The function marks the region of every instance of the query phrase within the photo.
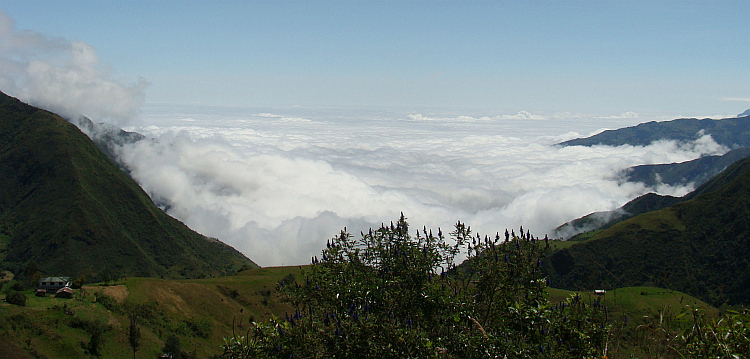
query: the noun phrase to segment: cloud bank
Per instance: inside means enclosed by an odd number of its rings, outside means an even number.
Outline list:
[[[13,21],[0,11],[0,90],[35,106],[46,109],[71,119],[75,119],[83,115],[98,121],[106,121],[121,125],[125,124],[134,119],[144,101],[144,90],[147,85],[144,79],[130,85],[124,85],[112,79],[111,74],[103,69],[95,49],[86,43],[45,36],[34,32],[16,30]]]
[[[557,147],[555,143],[597,132],[602,128],[615,128],[638,123],[637,116],[615,116],[587,121],[523,114],[474,117],[436,114],[351,112],[293,109],[283,111],[195,107],[149,107],[142,121],[150,125],[128,128],[157,138],[121,148],[121,155],[145,190],[170,213],[201,233],[218,238],[236,247],[261,265],[304,264],[324,246],[327,239],[338,233],[345,225],[352,234],[397,218],[402,211],[414,226],[441,227],[446,233],[460,219],[482,235],[522,225],[537,235],[544,235],[566,221],[597,211],[611,210],[648,191],[681,195],[693,188],[648,188],[638,183],[622,183],[617,175],[627,167],[642,164],[678,162],[727,151],[706,135],[694,143],[656,142],[649,146],[591,147]]]

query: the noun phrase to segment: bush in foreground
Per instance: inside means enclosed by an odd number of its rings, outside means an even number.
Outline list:
[[[474,236],[468,226],[458,222],[448,241],[439,230],[436,236],[426,228],[411,235],[403,214],[397,223],[364,233],[357,239],[344,230],[330,241],[319,259],[314,257],[303,281],[285,280],[279,284],[282,297],[294,306],[295,312],[268,322],[256,324],[246,336],[235,336],[225,341],[224,356],[228,358],[309,358],[332,357],[399,358],[468,357],[548,358],[604,356],[607,344],[606,309],[597,302],[585,303],[577,296],[555,305],[550,303],[540,268],[546,249],[546,241],[535,239],[529,233],[497,235],[493,238]],[[455,261],[460,258],[468,259],[459,267]]]

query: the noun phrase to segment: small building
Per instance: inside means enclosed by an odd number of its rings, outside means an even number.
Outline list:
[[[593,292],[597,295],[605,295],[606,291],[602,289],[598,289]]]
[[[57,290],[55,296],[57,298],[72,298],[74,293],[73,289],[69,287],[64,287]]]
[[[39,280],[38,289],[43,289],[49,292],[56,292],[60,289],[66,287],[70,287],[71,284],[70,277],[46,277]]]
[[[38,297],[45,297],[46,295],[46,291],[47,290],[38,288],[37,290],[36,288],[35,295]]]

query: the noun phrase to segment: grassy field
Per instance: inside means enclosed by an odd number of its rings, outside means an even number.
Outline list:
[[[289,275],[299,276],[301,267],[272,267],[244,271],[234,276],[195,280],[167,280],[151,278],[129,278],[107,285],[88,285],[77,291],[75,298],[34,297],[32,290],[26,290],[27,301],[25,308],[0,302],[0,349],[0,357],[17,357],[78,358],[87,356],[86,348],[92,337],[86,326],[98,322],[106,328],[100,348],[101,358],[132,358],[133,354],[128,343],[128,324],[127,308],[140,304],[142,342],[137,354],[137,358],[154,358],[159,354],[167,337],[172,334],[179,335],[183,352],[194,353],[199,359],[220,355],[224,337],[231,336],[233,329],[244,334],[250,327],[250,321],[267,319],[274,315],[283,316],[290,309],[279,301],[275,293],[276,282]],[[3,352],[14,353],[8,356]]]
[[[664,321],[675,317],[689,308],[699,308],[710,316],[718,316],[719,310],[704,302],[686,294],[668,289],[649,287],[626,287],[608,291],[601,296],[592,292],[579,292],[549,288],[550,298],[553,303],[561,301],[570,296],[579,294],[587,303],[599,297],[605,305],[607,305],[613,317],[628,317],[628,320],[642,321],[647,318],[662,317]]]
[[[107,285],[97,284],[84,286],[72,299],[45,297],[34,297],[32,291],[26,290],[27,302],[25,307],[1,303],[0,309],[0,357],[39,358],[78,358],[88,356],[86,348],[92,337],[86,326],[98,323],[106,328],[100,348],[101,358],[133,358],[128,342],[128,322],[127,309],[140,304],[142,343],[136,358],[153,358],[160,354],[166,338],[173,334],[179,336],[183,352],[194,353],[197,358],[209,358],[220,354],[224,337],[232,336],[233,330],[239,335],[244,335],[254,321],[265,320],[274,315],[282,317],[292,308],[280,302],[275,292],[277,282],[291,274],[300,280],[303,266],[262,268],[243,271],[234,276],[189,280],[167,280],[151,278],[129,278]],[[715,315],[717,310],[696,299],[678,292],[658,288],[632,287],[610,291],[600,297],[610,309],[610,321],[617,322],[626,316],[634,326],[660,319],[670,325],[681,325],[676,317],[687,306],[705,308],[707,313]],[[600,296],[590,292],[574,292],[550,288],[550,298],[554,303],[577,293],[588,302]]]
[[[553,303],[561,301],[570,296],[579,295],[585,302],[593,302],[597,297],[608,309],[608,321],[612,326],[609,351],[609,358],[656,358],[675,354],[667,350],[668,344],[675,339],[675,334],[692,326],[694,322],[690,311],[697,310],[708,318],[718,318],[719,310],[702,301],[681,292],[662,288],[648,287],[627,287],[611,290],[601,295],[591,292],[577,292],[559,289],[549,289],[550,298]]]

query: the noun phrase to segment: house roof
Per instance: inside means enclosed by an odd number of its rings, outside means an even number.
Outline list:
[[[40,279],[39,282],[68,282],[70,281],[70,277],[46,277]]]

